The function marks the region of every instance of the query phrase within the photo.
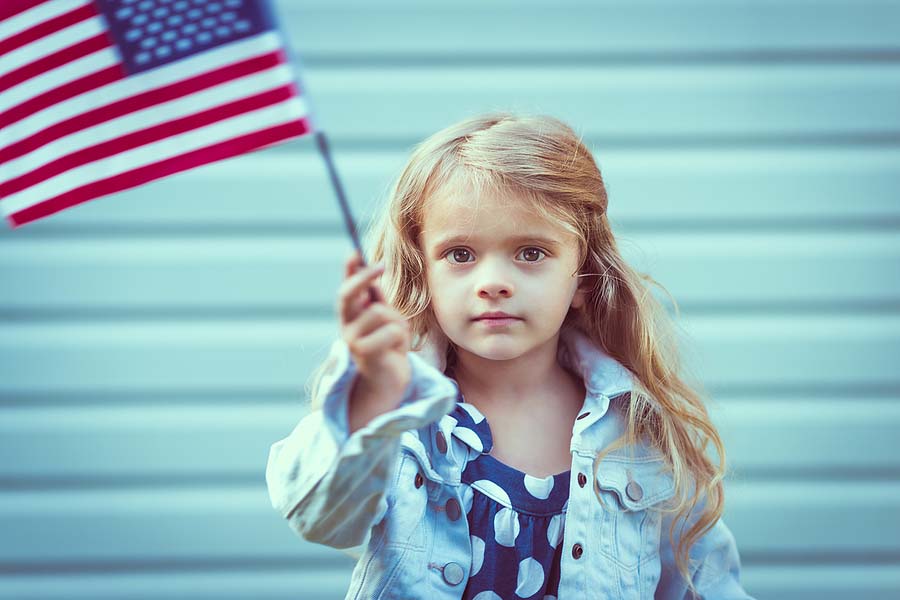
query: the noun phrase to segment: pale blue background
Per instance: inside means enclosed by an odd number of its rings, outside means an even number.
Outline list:
[[[551,113],[571,123],[593,150],[609,186],[611,217],[625,257],[663,283],[680,302],[687,360],[714,397],[709,408],[729,450],[726,517],[739,543],[746,589],[761,599],[900,598],[900,369],[900,3],[868,1],[523,2],[283,1],[275,3],[304,67],[304,83],[327,130],[356,215],[364,221],[415,143],[458,118],[495,108]],[[332,306],[349,247],[325,169],[310,137],[81,205],[0,237],[0,597],[94,598],[175,597],[340,599],[347,588],[352,562],[337,551],[307,543],[291,532],[269,503],[263,476],[269,447],[303,416],[302,385],[337,330]]]

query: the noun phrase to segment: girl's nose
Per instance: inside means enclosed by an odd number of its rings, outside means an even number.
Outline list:
[[[503,273],[501,269],[485,269],[482,274],[482,278],[478,286],[478,291],[479,297],[485,298],[494,297],[510,297],[514,291],[514,286],[511,280]]]
[[[502,297],[508,297],[512,295],[512,288],[510,285],[501,283],[488,283],[479,287],[479,297],[493,297],[497,296]]]

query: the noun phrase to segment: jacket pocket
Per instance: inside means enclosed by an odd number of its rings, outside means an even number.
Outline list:
[[[606,457],[597,474],[598,495],[603,499],[600,522],[600,549],[605,556],[627,571],[635,570],[659,556],[662,515],[659,511],[663,503],[674,496],[674,481],[666,463],[661,459],[629,460]]]

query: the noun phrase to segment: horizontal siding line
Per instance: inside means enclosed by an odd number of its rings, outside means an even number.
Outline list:
[[[188,390],[175,389],[155,391],[147,391],[128,389],[117,390],[106,387],[95,390],[82,392],[68,391],[62,396],[56,391],[29,390],[28,392],[10,392],[0,391],[0,411],[4,407],[29,407],[33,406],[52,407],[127,405],[140,406],[182,406],[186,401],[196,405],[218,406],[225,405],[249,404],[248,398],[265,398],[265,402],[274,402],[286,405],[307,405],[302,389],[306,382],[299,376],[296,388],[252,388],[236,389],[232,386],[226,389]]]
[[[900,566],[900,552],[835,552],[787,552],[783,553],[766,551],[760,553],[741,549],[740,554],[742,566],[768,566],[789,568],[789,566],[824,566],[828,565],[839,566]]]
[[[792,483],[801,482],[807,483],[828,482],[866,483],[877,482],[895,482],[900,480],[900,469],[893,468],[874,468],[858,466],[844,466],[836,468],[823,467],[819,468],[813,468],[779,467],[762,469],[754,468],[732,468],[726,464],[727,471],[726,488],[730,482],[746,483],[761,482],[771,483],[785,481]],[[726,459],[728,449],[726,443]]]
[[[132,323],[136,321],[157,322],[167,322],[189,320],[193,323],[208,321],[256,322],[294,320],[302,321],[316,319],[337,323],[334,308],[330,306],[312,307],[306,309],[246,306],[236,309],[216,307],[195,307],[133,308],[121,309],[113,307],[102,306],[95,308],[38,308],[23,310],[0,310],[0,323],[5,322],[21,325],[31,323],[58,322],[86,324],[91,322],[104,325],[117,322]],[[678,307],[683,316],[700,317],[787,316],[793,315],[835,317],[895,316],[900,314],[900,299],[896,302],[827,302],[741,303],[737,302],[707,303],[678,302]],[[670,316],[675,317],[671,303],[666,298],[662,298],[663,304],[669,311]]]
[[[118,560],[114,562],[91,561],[77,562],[7,563],[0,563],[0,576],[56,575],[71,573],[87,574],[94,573],[111,573],[189,572],[202,571],[212,572],[227,571],[278,571],[287,570],[296,572],[301,565],[296,557],[285,557],[281,555],[273,555],[267,558],[255,556],[238,559],[221,559],[179,558],[175,560]],[[336,553],[313,555],[303,558],[302,567],[329,570],[342,571],[347,568],[340,564],[339,558],[351,566],[353,562],[349,556]]]
[[[280,571],[285,570],[296,571],[298,567],[298,558],[274,555],[268,558],[250,557],[235,559],[216,559],[180,558],[176,560],[131,560],[111,562],[90,561],[80,562],[14,563],[0,563],[0,576],[56,575],[71,573],[87,574],[94,573],[127,573],[217,571]],[[741,562],[743,566],[769,566],[783,568],[794,566],[896,566],[900,565],[900,553],[889,552],[837,553],[757,553],[741,550]],[[346,569],[339,561],[352,565],[352,560],[347,556],[329,553],[303,559],[303,567],[308,568],[342,570]]]
[[[336,197],[334,222],[299,222],[287,224],[282,221],[267,223],[258,220],[249,225],[217,222],[196,222],[180,224],[164,221],[158,223],[146,222],[139,225],[124,224],[116,226],[84,223],[56,224],[39,228],[16,230],[15,237],[28,240],[92,238],[90,239],[179,239],[189,236],[199,241],[206,240],[215,241],[258,237],[262,240],[270,240],[273,236],[331,241],[335,238],[346,238],[349,245],[349,236],[341,221]],[[833,218],[785,217],[774,211],[771,218],[742,219],[718,218],[685,220],[681,219],[635,219],[609,217],[614,233],[657,233],[672,234],[713,233],[717,234],[740,233],[863,233],[900,231],[900,219],[891,214]],[[368,216],[353,213],[358,229],[364,230],[369,221]]]
[[[789,65],[801,67],[808,65],[895,63],[900,61],[900,49],[896,45],[867,48],[843,48],[825,47],[809,49],[771,48],[767,49],[727,50],[607,51],[585,52],[568,51],[531,53],[526,51],[505,52],[497,51],[473,53],[455,49],[452,54],[421,52],[384,52],[361,54],[341,53],[338,57],[332,53],[305,51],[299,56],[305,68],[353,69],[364,68],[462,68],[546,67],[599,66],[608,67],[661,66],[746,65],[750,66]]]
[[[252,405],[248,398],[260,398],[262,402],[288,406],[307,407],[308,403],[303,388],[307,382],[299,376],[295,388],[263,388],[189,390],[173,389],[154,391],[127,389],[116,390],[105,387],[94,390],[67,391],[63,394],[55,390],[45,391],[32,389],[27,391],[8,392],[0,389],[0,408],[96,406],[176,406],[181,407],[188,403],[193,406]],[[768,399],[776,405],[784,402],[786,394],[801,399],[813,399],[825,402],[847,402],[864,395],[866,400],[883,401],[892,405],[896,403],[900,394],[900,386],[872,383],[849,386],[823,385],[816,382],[809,382],[803,385],[711,386],[707,385],[708,401],[721,407],[731,400],[749,399],[760,404]]]
[[[28,477],[0,478],[0,499],[4,492],[75,492],[97,490],[162,489],[186,489],[195,491],[220,488],[224,486],[238,486],[248,488],[257,488],[265,485],[266,456],[261,456],[259,472],[254,475],[239,474],[167,475],[157,475],[135,476],[124,470],[118,473],[103,476],[81,477]]]
[[[133,476],[127,471],[100,476],[56,477],[22,477],[0,478],[0,499],[4,493],[39,492],[53,493],[58,492],[114,491],[148,489],[159,490],[187,490],[196,491],[232,486],[255,488],[265,485],[264,478],[266,455],[261,455],[259,471],[255,474],[237,473],[231,474],[211,473],[186,475],[182,474]],[[726,505],[729,497],[728,490],[731,485],[740,485],[757,483],[774,484],[785,481],[792,484],[853,483],[894,483],[900,479],[900,470],[853,467],[811,469],[787,468],[771,468],[764,471],[755,469],[733,469],[728,467],[725,481]]]
[[[900,144],[900,131],[881,131],[865,133],[849,133],[832,130],[810,135],[799,134],[761,135],[702,135],[658,136],[643,135],[598,137],[594,135],[584,135],[583,142],[591,149],[602,154],[603,149],[630,150],[735,150],[782,149],[811,146],[821,150],[825,146],[831,146],[835,149],[865,147],[869,146],[895,148]],[[350,152],[393,152],[407,150],[422,141],[420,137],[381,137],[377,139],[333,135],[329,142],[333,153]],[[270,148],[272,154],[296,153],[304,149],[311,153],[318,151],[305,137]]]

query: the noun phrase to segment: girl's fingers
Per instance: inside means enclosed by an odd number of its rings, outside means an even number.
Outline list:
[[[374,266],[365,268],[353,274],[341,284],[338,293],[338,313],[344,322],[348,322],[352,320],[357,312],[362,302],[361,300],[357,300],[364,291],[368,295],[367,289],[383,271],[383,266]]]
[[[345,278],[349,277],[359,270],[363,265],[363,260],[358,251],[353,251],[348,257],[345,263]]]
[[[382,303],[372,305],[362,312],[357,318],[347,325],[345,332],[347,338],[352,339],[362,338],[378,328],[397,319],[395,312]]]
[[[364,355],[375,355],[391,349],[405,342],[406,336],[406,330],[404,326],[396,321],[383,327],[376,329],[373,333],[355,340],[352,345],[352,350],[357,353]]]

